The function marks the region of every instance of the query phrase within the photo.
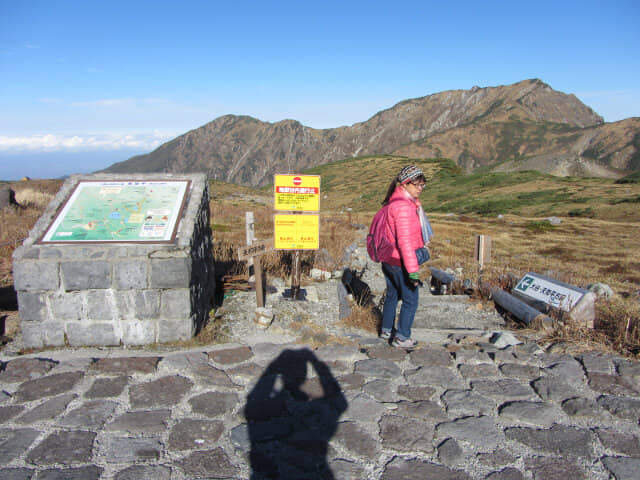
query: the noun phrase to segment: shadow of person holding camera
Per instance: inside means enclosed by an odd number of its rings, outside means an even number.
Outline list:
[[[252,480],[273,479],[316,479],[330,480],[335,479],[327,462],[328,442],[336,431],[338,420],[347,407],[347,402],[338,383],[325,363],[321,362],[307,347],[299,350],[288,349],[283,351],[266,369],[248,396],[244,412],[247,420],[251,446],[250,457]]]

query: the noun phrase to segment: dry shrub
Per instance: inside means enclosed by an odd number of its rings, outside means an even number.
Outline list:
[[[343,324],[348,327],[361,329],[367,331],[377,334],[381,323],[381,316],[379,310],[374,305],[360,305],[355,303],[351,305],[351,314],[342,321]]]
[[[342,257],[347,247],[354,242],[356,229],[351,222],[351,216],[345,217],[337,215],[322,217],[322,221],[320,229],[320,248],[326,248],[332,258],[339,261]]]
[[[46,191],[41,191],[30,188],[27,188],[16,191],[16,201],[21,207],[43,209],[51,202],[55,195]]]
[[[636,355],[640,354],[640,305],[638,297],[634,296],[627,298],[616,296],[608,300],[600,300],[597,304],[597,328],[605,333],[612,348],[619,352],[627,354]]]

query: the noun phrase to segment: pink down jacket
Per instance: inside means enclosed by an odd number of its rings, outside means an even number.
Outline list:
[[[419,268],[416,257],[415,250],[424,246],[419,217],[417,209],[420,202],[414,198],[402,187],[398,186],[390,198],[387,218],[389,223],[389,228],[395,240],[395,247],[389,258],[381,259],[385,263],[398,266],[404,266],[408,273],[418,272]]]

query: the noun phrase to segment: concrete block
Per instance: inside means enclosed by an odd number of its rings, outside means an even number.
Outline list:
[[[13,270],[14,285],[16,290],[56,290],[59,286],[59,264],[56,262],[25,262],[23,261],[14,263]]]
[[[111,271],[110,264],[105,261],[72,261],[61,263],[62,282],[63,288],[67,291],[76,290],[105,289],[111,287]]]
[[[161,316],[165,318],[174,319],[183,319],[190,316],[191,310],[190,289],[184,288],[185,289],[165,290],[161,292]]]
[[[195,325],[193,320],[189,319],[173,320],[175,319],[163,319],[158,320],[158,336],[157,338],[159,343],[163,343],[189,339],[195,334]]]
[[[142,290],[138,291],[135,291],[135,318],[143,319],[158,318],[160,311],[160,291],[156,290]]]
[[[39,257],[42,259],[59,259],[63,257],[63,252],[60,250],[56,248],[41,248]]]
[[[90,290],[86,292],[86,297],[87,319],[91,321],[110,320],[118,319],[115,317],[116,311],[115,303],[112,290]]]
[[[37,322],[23,322],[21,326],[23,341],[25,348],[41,348],[47,346],[65,346],[64,324],[61,322],[47,322],[41,323]]]
[[[15,263],[19,258],[20,260],[27,259],[38,259],[40,256],[40,249],[35,247],[29,248],[29,246],[24,244],[19,246],[14,250],[13,257]]]
[[[132,320],[136,318],[136,307],[135,309],[136,301],[136,291],[132,290],[116,290],[113,292],[115,307],[115,318],[122,320]]]
[[[44,340],[44,333],[41,327],[41,322],[22,322],[21,327],[23,342],[25,348],[41,348],[45,345]]]
[[[65,323],[61,321],[55,321],[53,322],[46,322],[41,325],[44,336],[45,345],[50,346],[65,346]]]
[[[116,334],[115,327],[113,323],[76,322],[67,322],[67,338],[71,346],[115,346],[120,344],[120,336]]]
[[[45,294],[33,292],[18,291],[17,294],[19,309],[21,321],[36,321],[40,322],[48,320],[48,310],[46,304],[46,298]]]
[[[187,258],[172,258],[168,259],[151,259],[151,282],[150,286],[153,288],[185,288],[189,287],[191,278],[191,266]]]
[[[79,292],[75,291],[71,292],[63,292],[57,291],[50,294],[48,298],[52,316],[54,320],[61,321],[78,321],[84,318],[84,305],[85,301],[83,295]]]
[[[118,289],[144,289],[148,288],[148,261],[141,259],[143,260],[130,260],[119,262],[114,264],[114,287]]]
[[[133,321],[127,321],[121,322],[122,332],[122,343],[126,345],[142,345],[156,343],[156,322],[151,320],[145,321],[131,320]]]

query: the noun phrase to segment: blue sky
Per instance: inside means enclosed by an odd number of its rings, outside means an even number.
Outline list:
[[[610,122],[640,115],[640,3],[636,1],[438,2],[425,1],[256,1],[58,1],[0,0],[0,179],[16,179],[25,175],[44,178],[95,170],[152,148],[227,113],[249,115],[271,123],[291,117],[313,128],[330,128],[362,121],[400,101],[448,90],[511,84],[529,78],[540,78],[556,90],[574,94]]]

